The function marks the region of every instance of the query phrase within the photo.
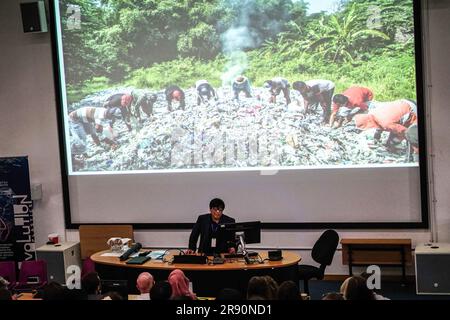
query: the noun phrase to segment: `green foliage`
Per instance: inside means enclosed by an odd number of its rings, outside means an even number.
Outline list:
[[[355,11],[357,24],[369,28],[373,28],[386,34],[391,39],[400,42],[404,42],[413,37],[414,33],[413,6],[413,0],[377,0],[375,4],[373,0],[350,0],[343,3],[343,11],[345,15],[353,6]],[[386,42],[374,42],[373,46],[379,46]]]
[[[219,49],[219,39],[214,27],[203,22],[200,23],[186,32],[180,35],[177,44],[177,48],[180,54],[184,56],[206,57],[210,56],[212,52],[216,54]]]
[[[170,84],[176,84],[185,88],[194,86],[196,81],[200,79],[207,79],[213,86],[217,86],[221,85],[220,77],[226,60],[222,57],[218,58],[209,62],[202,61],[194,58],[185,58],[157,64],[149,68],[136,70],[137,71],[132,72],[126,82],[126,85],[142,88],[150,88],[154,90],[159,90],[164,88]]]
[[[99,15],[100,9],[89,0],[67,0],[60,3],[62,37],[64,45],[63,49],[66,78],[66,82],[75,86],[79,85],[85,80],[100,74],[105,74],[105,70],[101,64],[97,63],[96,58],[97,57],[96,48],[91,46],[94,31],[105,27],[102,21],[95,18]],[[68,20],[76,17],[76,12],[73,8],[77,6],[82,14],[80,22],[81,29],[69,28]]]
[[[372,89],[375,93],[375,99],[379,101],[387,101],[405,98],[416,100],[416,85],[414,56],[410,53],[402,53],[394,57],[387,55],[380,56],[375,58],[370,61],[362,63],[359,67],[353,68],[346,74],[346,78],[341,79],[340,83],[349,85],[362,84]]]
[[[312,29],[309,34],[311,39],[310,50],[315,51],[326,60],[333,62],[354,62],[354,53],[358,47],[358,42],[369,37],[377,37],[388,40],[388,36],[380,31],[372,29],[366,29],[358,28],[357,21],[357,14],[355,5],[352,5],[349,11],[339,19],[336,15],[332,15],[325,23],[325,18],[319,19],[319,26],[321,27],[316,30]]]
[[[73,86],[75,85],[67,85],[67,97],[69,106],[72,103],[77,102],[84,98],[88,95],[105,89],[109,88],[111,84],[110,83],[108,78],[104,77],[94,77],[89,80],[84,82],[83,85]]]

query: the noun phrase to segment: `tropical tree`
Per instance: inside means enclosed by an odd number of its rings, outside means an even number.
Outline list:
[[[400,42],[404,42],[414,36],[414,19],[413,0],[377,0],[376,2],[372,0],[348,0],[344,5],[344,13],[346,13],[354,6],[357,18],[357,23],[360,25],[365,25],[369,28],[374,28],[388,35],[392,41]]]
[[[328,17],[322,17],[318,22],[317,27],[312,27],[309,31],[310,42],[309,49],[327,60],[334,62],[353,62],[359,48],[358,43],[370,37],[373,37],[387,40],[390,38],[384,33],[377,30],[365,28],[357,24],[357,16],[354,4],[347,13],[340,18],[337,13]]]
[[[97,74],[101,74],[105,71],[103,65],[96,60],[97,54],[91,44],[95,30],[104,28],[104,22],[95,17],[99,16],[100,9],[89,0],[68,0],[60,2],[59,8],[61,19],[61,27],[63,43],[65,74],[66,72],[66,83],[73,85],[77,85],[93,77]]]

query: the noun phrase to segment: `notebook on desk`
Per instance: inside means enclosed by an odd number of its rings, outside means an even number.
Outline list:
[[[127,261],[126,264],[139,265],[143,264],[147,261],[151,259],[151,257],[149,256],[139,256],[132,258]]]

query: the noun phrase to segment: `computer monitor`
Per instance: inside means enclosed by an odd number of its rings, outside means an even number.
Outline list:
[[[225,233],[235,233],[235,239],[238,241],[239,249],[238,251],[240,251],[245,254],[247,253],[245,248],[246,244],[261,243],[261,221],[253,221],[251,222],[243,222],[223,224],[220,225],[220,232]]]

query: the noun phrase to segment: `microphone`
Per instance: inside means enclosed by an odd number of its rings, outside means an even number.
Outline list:
[[[124,253],[119,257],[120,261],[123,261],[128,259],[130,255],[134,253],[134,252],[138,252],[142,247],[143,246],[139,243],[135,243]]]

